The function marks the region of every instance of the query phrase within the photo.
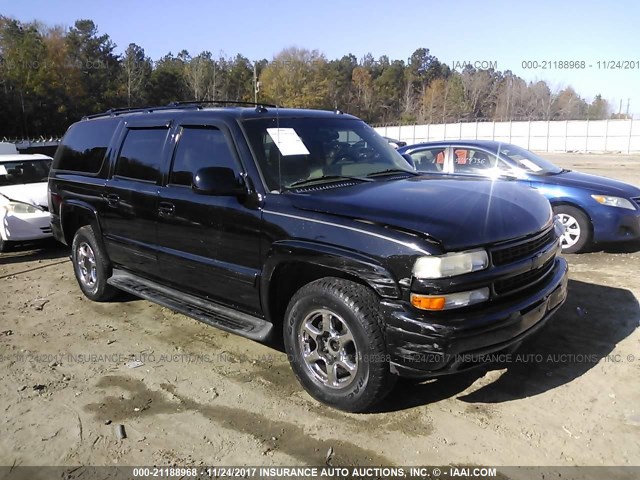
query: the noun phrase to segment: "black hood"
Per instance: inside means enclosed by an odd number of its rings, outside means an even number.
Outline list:
[[[519,185],[514,182],[432,176],[424,176],[401,180],[379,181],[347,187],[338,187],[306,194],[297,192],[291,196],[294,207],[304,210],[341,215],[426,234],[441,242],[446,251],[459,250],[494,243],[536,233],[549,223],[551,216],[550,203],[540,194],[531,188]]]

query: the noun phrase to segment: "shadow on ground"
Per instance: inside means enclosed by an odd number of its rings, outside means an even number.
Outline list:
[[[608,243],[598,244],[594,246],[592,250],[593,252],[616,253],[631,253],[640,252],[640,240],[633,240],[635,241],[622,242]]]
[[[443,377],[415,385],[402,381],[377,410],[382,411],[396,411],[436,402],[464,392],[490,369],[507,369],[497,380],[457,399],[465,402],[498,403],[534,396],[568,383],[583,375],[614,350],[615,346],[633,332],[640,323],[640,307],[636,298],[629,290],[570,280],[568,298],[565,304],[543,329],[529,339],[512,355],[507,363],[492,365],[465,373]]]
[[[44,260],[62,259],[69,256],[70,252],[68,247],[54,240],[48,240],[34,243],[27,243],[20,245],[12,245],[8,252],[0,254],[0,265],[7,265],[33,261]]]

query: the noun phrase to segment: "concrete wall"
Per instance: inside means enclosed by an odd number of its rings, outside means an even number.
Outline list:
[[[554,121],[484,122],[420,125],[388,126],[375,128],[379,133],[385,136],[405,141],[410,144],[429,141],[467,139],[478,139],[495,140],[515,144],[530,150],[546,152],[614,152],[627,153],[640,152],[640,120],[599,120],[597,121]]]

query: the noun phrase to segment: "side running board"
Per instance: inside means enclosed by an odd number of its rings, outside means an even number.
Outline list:
[[[106,281],[111,285],[132,294],[151,301],[223,330],[259,341],[265,340],[273,328],[272,324],[264,320],[200,298],[187,294],[119,269],[114,269],[112,276]]]

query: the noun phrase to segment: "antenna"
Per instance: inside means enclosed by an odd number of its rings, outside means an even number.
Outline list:
[[[282,174],[281,167],[282,153],[278,146],[278,166],[279,186],[279,190],[281,194],[283,190],[282,179]],[[279,144],[280,127],[279,122],[279,108],[276,104],[276,126],[278,134],[278,141],[276,146],[280,145]]]

